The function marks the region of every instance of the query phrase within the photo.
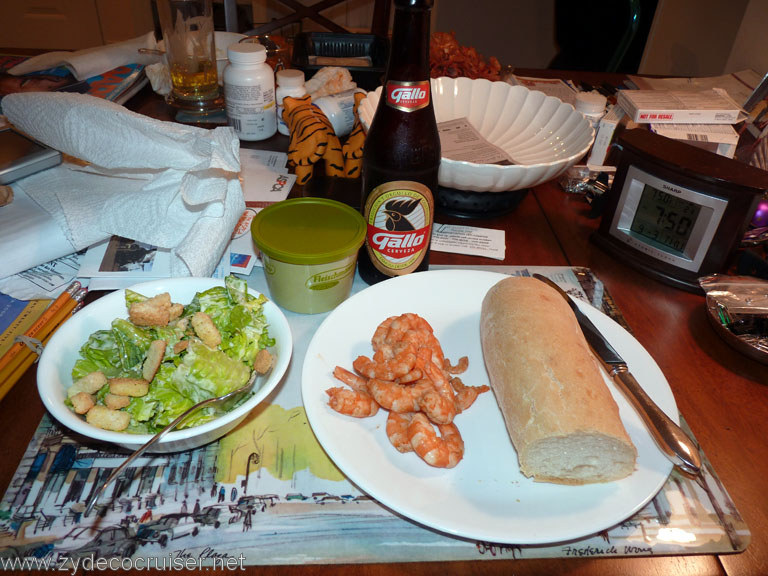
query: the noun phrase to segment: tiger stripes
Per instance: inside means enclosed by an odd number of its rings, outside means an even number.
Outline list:
[[[289,164],[293,166],[299,184],[305,184],[312,176],[313,166],[322,158],[325,163],[325,169],[326,175],[340,177],[344,175],[344,158],[341,144],[325,114],[318,108],[312,105],[310,96],[306,95],[298,98],[286,97],[283,102],[284,107],[283,118],[289,128],[290,136],[288,154]]]

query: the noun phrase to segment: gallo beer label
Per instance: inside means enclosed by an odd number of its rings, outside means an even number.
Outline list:
[[[371,261],[378,270],[389,276],[403,275],[414,271],[423,260],[429,247],[433,214],[433,197],[429,188],[420,183],[409,181],[393,181],[381,185],[374,189],[368,197],[365,207],[365,214],[367,227],[366,248]]]
[[[389,106],[405,112],[412,112],[426,107],[430,101],[430,84],[429,80],[415,82],[401,82],[391,81],[386,83],[386,101]]]

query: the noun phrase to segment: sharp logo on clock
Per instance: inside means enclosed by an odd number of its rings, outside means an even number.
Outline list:
[[[677,194],[681,194],[682,190],[673,187],[665,183],[663,184],[662,185],[662,189],[669,192]]]
[[[288,181],[288,176],[280,174],[276,179],[272,186],[271,191],[278,192],[282,191],[286,185]]]

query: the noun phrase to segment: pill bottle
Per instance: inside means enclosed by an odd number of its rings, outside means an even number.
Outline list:
[[[236,133],[241,140],[253,141],[266,139],[274,135],[277,129],[277,121],[275,99],[275,83],[273,69],[266,63],[267,51],[263,45],[249,43],[236,43],[229,46],[227,51],[229,62],[224,71],[224,85],[226,112],[228,124],[234,128]]]
[[[577,111],[581,112],[596,131],[600,121],[605,114],[607,100],[605,96],[595,91],[588,92],[578,92],[574,106]]]
[[[336,135],[340,137],[345,136],[351,132],[354,125],[354,93],[366,91],[356,88],[335,94],[321,97],[311,102],[315,105],[327,116],[334,129]]]
[[[306,95],[307,93],[304,83],[305,79],[303,71],[295,69],[284,69],[276,72],[277,91],[276,89],[277,112],[277,130],[282,134],[289,135],[289,129],[282,117],[283,113],[283,99],[286,97],[292,97],[296,98]]]

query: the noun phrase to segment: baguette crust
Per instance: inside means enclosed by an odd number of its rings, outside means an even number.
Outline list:
[[[622,424],[617,406],[603,379],[601,371],[586,342],[572,310],[559,293],[539,280],[521,277],[509,277],[494,285],[484,298],[481,315],[481,338],[483,353],[491,385],[501,410],[523,474],[538,481],[576,485],[617,480],[631,474],[635,467],[636,450]]]

